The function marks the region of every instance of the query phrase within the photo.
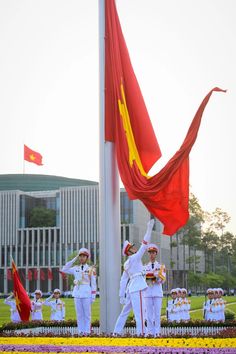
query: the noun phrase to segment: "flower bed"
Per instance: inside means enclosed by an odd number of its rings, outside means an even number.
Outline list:
[[[25,337],[17,338],[6,338],[2,337],[0,340],[0,352],[29,352],[33,353],[42,352],[78,352],[117,353],[125,352],[128,353],[137,353],[182,354],[198,353],[199,354],[207,353],[212,354],[224,353],[236,354],[236,338],[221,339],[213,338],[160,338],[156,339],[142,338],[93,338],[89,337],[77,338],[33,338],[35,339]]]
[[[67,320],[65,321],[34,321],[15,323],[11,322],[3,325],[0,329],[0,333],[7,330],[13,330],[29,328],[46,327],[77,327],[77,320]],[[170,323],[162,319],[161,324],[161,328],[192,327],[236,327],[236,320],[230,320],[223,322],[213,322],[201,320],[192,320],[185,322],[179,322],[181,323],[174,322]],[[131,320],[126,322],[126,327],[133,328],[135,327],[135,321]],[[99,327],[100,325],[99,321],[97,320],[92,323],[92,327]]]
[[[90,353],[136,353],[177,354],[236,354],[236,339],[234,338],[229,339],[199,338],[189,338],[185,339],[181,338],[163,338],[159,339],[139,338],[91,338],[86,337],[80,338],[33,338],[35,339],[22,337],[20,338],[8,338],[0,337],[0,351],[3,352],[34,353],[52,353],[56,352],[79,353],[85,352]]]

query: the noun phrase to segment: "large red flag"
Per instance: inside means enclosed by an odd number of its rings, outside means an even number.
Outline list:
[[[201,104],[193,120],[182,146],[159,173],[152,177],[146,175],[153,165],[161,155],[160,151],[142,96],[137,80],[135,76],[121,28],[114,0],[105,0],[105,136],[107,141],[113,141],[115,145],[117,160],[120,176],[130,199],[140,199],[151,213],[157,217],[164,225],[163,234],[173,235],[178,229],[186,224],[189,216],[188,208],[189,196],[189,154],[196,139],[203,112],[213,91],[224,91],[216,87],[210,91]]]
[[[24,160],[34,163],[40,166],[43,165],[42,160],[42,155],[39,153],[31,149],[25,145],[24,146]]]
[[[15,263],[12,260],[12,268],[13,286],[13,290],[17,308],[19,314],[22,321],[29,321],[30,314],[31,308],[31,303],[26,291],[23,286],[20,279]]]

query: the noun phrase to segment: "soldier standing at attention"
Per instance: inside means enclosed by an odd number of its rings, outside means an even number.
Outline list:
[[[176,289],[172,289],[170,293],[172,299],[168,301],[167,307],[168,321],[168,322],[172,322],[176,321],[176,323],[179,319],[178,312],[179,312],[179,308],[178,304],[179,302],[177,296],[177,291]]]
[[[163,293],[162,286],[166,279],[166,274],[165,265],[157,262],[156,259],[158,251],[158,247],[154,244],[150,244],[148,247],[148,251],[149,257],[150,262],[145,266],[146,277],[146,281],[148,286],[144,293],[147,315],[147,335],[151,335],[156,336],[160,334],[160,330],[161,312]]]
[[[121,280],[121,284],[128,283],[127,288],[127,296],[129,296],[129,300],[133,310],[136,323],[136,331],[137,335],[144,335],[145,331],[144,327],[144,300],[143,295],[144,291],[147,287],[145,279],[145,273],[143,267],[142,261],[142,257],[147,249],[151,238],[151,235],[154,224],[154,219],[151,219],[147,225],[147,230],[141,245],[138,251],[134,246],[134,245],[127,241],[125,241],[123,248],[123,255],[129,256],[127,260],[124,264],[124,271]],[[121,297],[121,302],[124,302],[123,293]],[[118,328],[117,324],[122,313],[118,318],[116,325],[116,328]],[[126,305],[129,306],[129,303]]]
[[[12,322],[21,322],[21,319],[18,311],[16,306],[16,302],[14,298],[14,294],[12,294],[4,300],[4,302],[5,304],[10,306],[11,315],[10,317]]]
[[[47,306],[51,307],[51,314],[50,319],[54,321],[63,321],[65,318],[65,306],[64,302],[60,299],[60,295],[61,293],[60,289],[55,289],[53,293],[50,297],[45,300],[44,305]]]
[[[65,273],[70,274],[74,276],[74,287],[72,295],[74,299],[75,306],[77,318],[78,332],[80,334],[89,334],[91,330],[91,304],[95,301],[96,295],[96,272],[94,267],[88,265],[87,262],[90,256],[89,250],[85,248],[81,248],[77,256],[66,264],[61,271]],[[79,265],[73,266],[74,262],[79,258]]]
[[[182,302],[181,303],[181,312],[180,310],[181,316],[180,321],[189,321],[190,319],[190,312],[191,302],[187,297],[187,290],[184,288],[182,288],[181,291]]]
[[[44,302],[42,301],[41,300],[42,294],[41,290],[35,290],[34,294],[34,298],[31,302],[31,314],[32,320],[43,320],[42,310],[42,306]]]
[[[210,287],[207,291],[207,294],[208,300],[204,302],[203,310],[204,314],[204,319],[207,321],[214,321],[214,290],[211,288]]]

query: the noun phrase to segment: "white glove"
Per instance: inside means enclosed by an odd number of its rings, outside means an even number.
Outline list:
[[[152,230],[155,223],[155,220],[154,219],[150,219],[147,224],[147,226],[148,230]]]

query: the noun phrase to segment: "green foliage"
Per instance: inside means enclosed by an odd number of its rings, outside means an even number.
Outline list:
[[[52,209],[48,209],[43,207],[36,207],[31,210],[30,214],[29,227],[52,227],[56,225],[56,211]]]
[[[225,313],[225,317],[226,321],[231,321],[235,319],[235,313],[229,310],[226,310]]]

